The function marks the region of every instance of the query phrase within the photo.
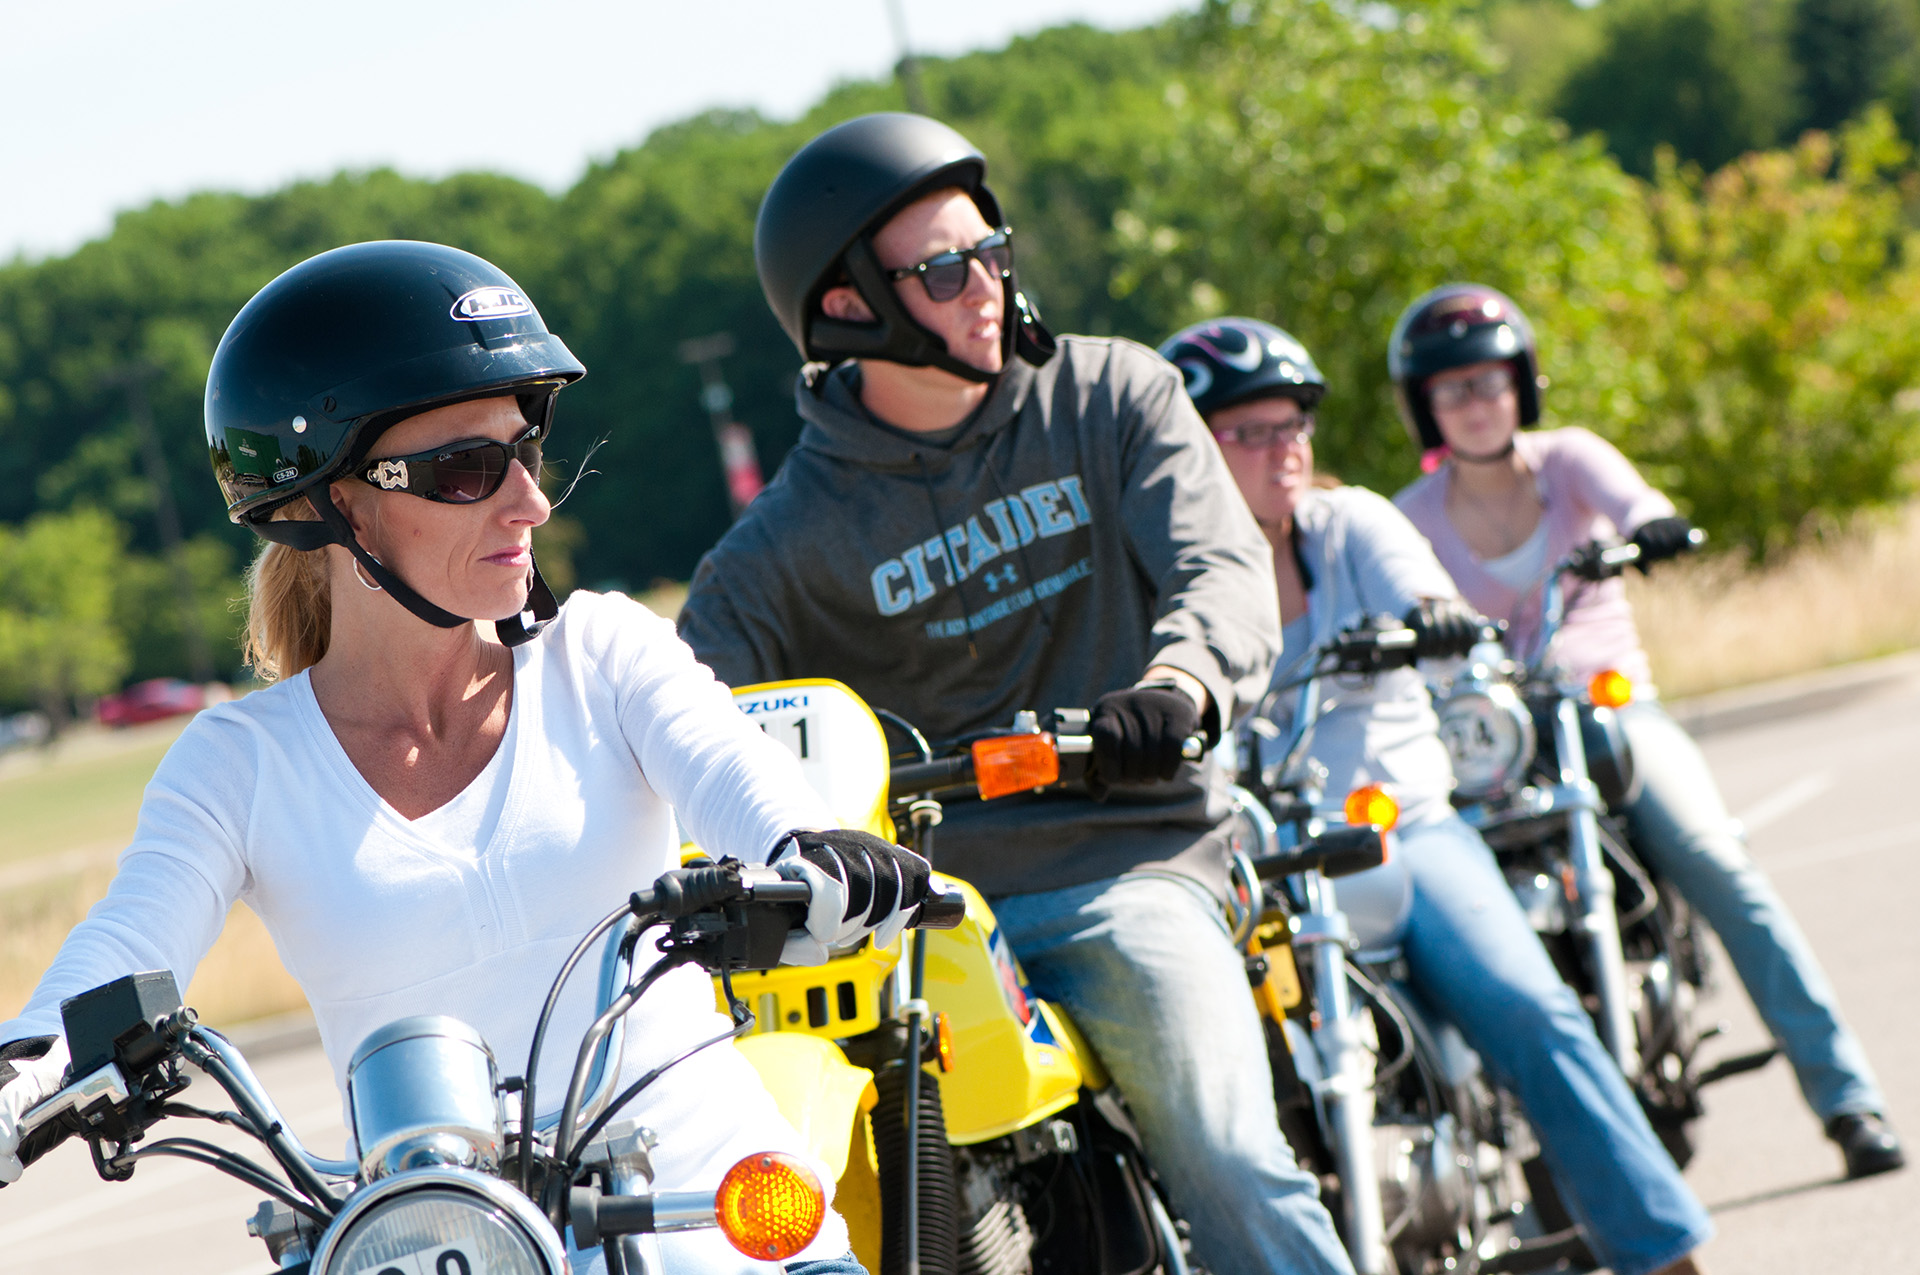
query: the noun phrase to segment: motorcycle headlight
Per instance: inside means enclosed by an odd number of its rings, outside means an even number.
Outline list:
[[[520,1275],[560,1275],[565,1269],[564,1252],[550,1226],[530,1203],[502,1183],[468,1171],[442,1169],[398,1174],[359,1192],[321,1241],[312,1268],[318,1275]]]
[[[1438,706],[1440,735],[1450,756],[1456,781],[1456,796],[1479,801],[1503,793],[1523,778],[1536,750],[1535,731],[1531,714],[1512,687],[1504,683],[1480,683],[1462,686]]]

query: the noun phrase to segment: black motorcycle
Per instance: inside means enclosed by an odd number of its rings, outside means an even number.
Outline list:
[[[1579,686],[1555,672],[1550,651],[1565,615],[1567,578],[1588,585],[1616,577],[1643,558],[1639,546],[1593,541],[1554,566],[1544,584],[1541,631],[1531,660],[1515,660],[1493,641],[1481,644],[1455,674],[1435,687],[1435,703],[1457,781],[1453,802],[1493,849],[1514,892],[1559,970],[1593,1017],[1600,1038],[1637,1094],[1656,1133],[1682,1168],[1694,1152],[1688,1126],[1703,1113],[1699,1092],[1705,1085],[1764,1066],[1779,1050],[1773,1046],[1700,1067],[1699,1048],[1725,1026],[1699,1026],[1695,1012],[1710,975],[1699,917],[1634,851],[1624,813],[1639,790],[1634,761],[1616,711],[1631,700],[1632,684],[1616,671],[1603,671]]]

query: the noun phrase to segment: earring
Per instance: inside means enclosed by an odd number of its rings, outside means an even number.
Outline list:
[[[361,562],[356,557],[353,561],[353,570],[360,583],[369,590],[375,592],[383,592],[383,586],[369,579],[364,573]]]

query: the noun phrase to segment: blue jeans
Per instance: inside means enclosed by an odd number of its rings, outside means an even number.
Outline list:
[[[1310,1175],[1299,1168],[1278,1124],[1263,1028],[1248,988],[1243,960],[1231,945],[1219,904],[1198,885],[1150,874],[1104,880],[1062,890],[995,899],[996,917],[1038,994],[1067,1007],[1125,1097],[1176,1213],[1191,1223],[1195,1258],[1218,1275],[1351,1275],[1352,1267]]]
[[[1413,900],[1402,945],[1414,986],[1425,1001],[1458,1026],[1496,1079],[1519,1098],[1536,1130],[1568,1211],[1584,1225],[1592,1249],[1616,1275],[1645,1275],[1670,1264],[1702,1244],[1713,1232],[1710,1220],[1651,1129],[1640,1105],[1596,1036],[1591,1020],[1553,965],[1482,839],[1455,814],[1399,831],[1399,859],[1413,879]]]
[[[1637,701],[1620,712],[1643,788],[1628,812],[1637,851],[1698,911],[1718,935],[1759,1014],[1792,1063],[1806,1102],[1824,1122],[1839,1114],[1885,1110],[1884,1100],[1859,1040],[1842,1020],[1833,990],[1808,943],[1772,885],[1748,855],[1699,747],[1656,701]]]

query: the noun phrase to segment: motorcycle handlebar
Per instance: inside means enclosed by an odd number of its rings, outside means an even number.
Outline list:
[[[1597,540],[1578,547],[1559,568],[1589,582],[1598,582],[1621,575],[1628,567],[1641,563],[1646,556],[1640,546],[1631,542],[1609,545]],[[1708,537],[1705,531],[1696,527],[1689,530],[1686,550],[1699,549],[1707,543]]]
[[[889,773],[890,791],[895,795],[930,792],[945,788],[958,787],[975,782],[975,758],[969,748],[933,760],[894,764]],[[1051,737],[1054,752],[1061,757],[1090,757],[1095,750],[1092,735],[1073,733],[1053,733]],[[1198,762],[1206,755],[1207,743],[1203,736],[1195,733],[1182,742],[1180,755],[1184,761]],[[1066,710],[1056,710],[1056,716],[1062,715]]]

